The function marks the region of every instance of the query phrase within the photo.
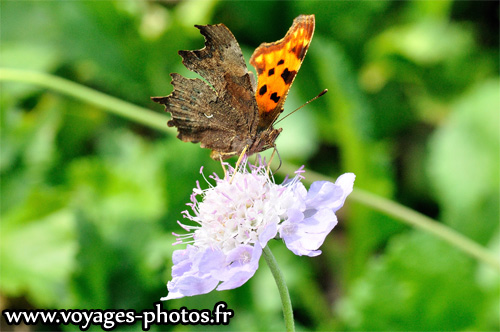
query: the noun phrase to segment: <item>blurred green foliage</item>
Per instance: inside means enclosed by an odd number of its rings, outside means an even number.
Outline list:
[[[177,1],[154,2],[128,1],[1,1],[1,67],[49,72],[158,112],[164,111],[148,97],[171,93],[170,72],[196,77],[184,68],[176,51],[202,48],[204,40],[193,24],[225,23],[237,38],[247,60],[255,46],[282,38],[296,15],[316,14],[316,35],[285,106],[289,112],[327,87],[330,93],[281,123],[285,131],[277,142],[282,158],[331,176],[347,171],[357,173],[355,186],[393,199],[441,221],[498,254],[500,247],[499,222],[500,106],[498,2],[450,1],[263,1]],[[26,84],[1,82],[1,180],[0,288],[2,308],[85,308],[148,309],[167,292],[165,284],[170,278],[173,231],[180,231],[175,221],[179,219],[203,164],[206,172],[221,171],[219,163],[209,160],[208,151],[123,119],[67,97]],[[271,244],[288,282],[299,330],[499,330],[499,275],[441,240],[404,226],[400,222],[348,200],[339,217],[340,223],[322,247],[323,254],[315,258],[296,257],[280,243]],[[239,289],[166,302],[164,308],[210,308],[223,299],[236,314],[229,326],[211,328],[236,331],[281,330],[283,326],[279,296],[265,263],[252,279]],[[197,330],[201,327],[155,327],[151,330]],[[50,326],[54,330],[74,330],[71,326]],[[139,327],[120,327],[116,330],[135,330]]]

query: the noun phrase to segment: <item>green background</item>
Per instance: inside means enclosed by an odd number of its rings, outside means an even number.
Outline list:
[[[296,15],[316,14],[316,30],[309,52],[289,94],[284,112],[290,112],[326,88],[330,92],[279,124],[285,129],[277,142],[282,160],[334,177],[347,171],[357,174],[355,187],[391,199],[438,220],[500,256],[499,229],[500,107],[498,2],[450,1],[188,1],[156,2],[134,1],[1,1],[1,68],[34,70],[59,76],[162,114],[164,108],[149,99],[171,93],[170,72],[196,77],[184,68],[176,51],[202,48],[203,38],[193,24],[224,23],[240,42],[246,61],[260,43],[282,39]],[[205,174],[222,171],[218,162],[209,159],[209,151],[175,139],[175,130],[160,131],[106,112],[106,109],[30,84],[1,81],[1,168],[0,309],[50,308],[153,309],[152,303],[168,293],[165,286],[170,277],[174,238],[170,233],[183,231],[177,225],[197,179],[207,187],[198,170],[204,165]],[[339,214],[339,223],[322,246],[323,254],[316,258],[296,257],[278,240],[270,244],[288,282],[298,330],[398,331],[499,330],[499,273],[449,244],[349,198]],[[246,331],[283,330],[283,320],[277,288],[264,260],[253,279],[238,289],[165,302],[164,308],[210,309],[221,299],[236,313],[228,327],[152,326],[151,330],[217,330]],[[74,326],[35,326],[34,330],[75,330]],[[140,327],[121,326],[115,330],[136,330]]]

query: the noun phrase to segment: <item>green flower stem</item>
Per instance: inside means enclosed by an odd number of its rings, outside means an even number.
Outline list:
[[[101,108],[111,113],[144,125],[169,134],[174,134],[176,129],[167,127],[168,116],[154,112],[150,110],[127,102],[65,79],[45,73],[16,69],[0,68],[0,81],[14,81],[32,84],[68,95],[90,104]]]
[[[295,331],[293,314],[293,310],[287,286],[285,282],[284,277],[277,263],[277,262],[268,246],[266,246],[263,250],[265,260],[268,265],[275,280],[277,285],[282,303],[285,326],[287,332]]]
[[[168,116],[156,113],[148,109],[140,107],[62,78],[47,74],[25,70],[0,68],[0,81],[12,81],[32,84],[47,88],[76,98],[93,105],[100,107],[109,112],[169,134],[175,134],[175,129],[166,127]],[[426,216],[390,200],[375,195],[356,188],[348,198],[391,216],[411,226],[422,230],[440,238],[469,255],[490,266],[500,272],[500,261],[485,248],[469,239],[452,229]],[[321,180],[333,181],[335,180],[309,170],[308,169],[306,183]],[[292,173],[298,168],[287,163],[283,163],[279,171],[281,174]]]

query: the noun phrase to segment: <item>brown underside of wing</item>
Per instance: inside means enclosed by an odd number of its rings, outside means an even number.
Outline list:
[[[189,79],[173,72],[172,77],[173,92],[168,97],[153,97],[152,100],[161,104],[165,105],[167,111],[171,113],[172,117],[168,124],[169,127],[177,127],[178,131],[177,137],[183,141],[196,143],[201,142],[202,147],[220,151],[226,151],[231,149],[231,140],[226,138],[229,136],[236,136],[236,129],[228,127],[222,119],[226,118],[226,114],[231,114],[231,110],[229,106],[224,103],[217,103],[217,97],[212,88],[200,79]]]
[[[222,24],[215,25],[196,26],[205,37],[205,47],[199,50],[189,51],[179,51],[187,68],[201,75],[210,85],[199,79],[189,79],[175,73],[171,75],[174,88],[173,92],[167,97],[152,97],[154,101],[165,105],[166,111],[171,113],[172,118],[167,125],[178,128],[178,138],[184,141],[196,143],[201,141],[201,147],[213,149],[212,158],[221,155],[224,159],[240,153],[246,145],[253,142],[257,131],[258,111],[250,78],[239,45],[230,31]]]

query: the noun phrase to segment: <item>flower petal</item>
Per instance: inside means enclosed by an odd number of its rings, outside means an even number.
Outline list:
[[[338,178],[335,184],[327,181],[317,181],[312,184],[306,198],[306,204],[308,209],[318,209],[316,210],[327,208],[331,209],[335,212],[342,207],[347,196],[352,192],[355,175],[352,173],[345,173]]]
[[[179,298],[187,296],[191,296],[209,293],[211,291],[216,287],[219,281],[209,275],[200,276],[194,275],[185,275],[185,276],[174,278],[168,282],[167,287],[169,291],[168,295],[160,300],[167,300]]]
[[[269,240],[275,237],[278,231],[278,224],[276,223],[271,223],[267,226],[266,226],[258,238],[260,246],[262,247],[266,246]]]
[[[323,243],[326,237],[337,223],[337,219],[334,213],[331,209],[323,209],[318,211],[310,217],[296,223],[285,221],[280,228],[280,235],[283,239],[288,249],[297,255],[301,256],[304,255],[312,257],[322,253],[318,249]]]
[[[223,281],[216,289],[220,291],[223,290],[233,289],[241,286],[253,276],[258,268],[258,262],[262,253],[262,249],[259,244],[255,244],[254,247],[250,246],[241,246],[232,250],[228,256],[228,262],[229,264],[226,270],[222,273],[218,273],[217,278]]]
[[[222,251],[217,249],[207,248],[203,253],[199,255],[199,257],[197,261],[197,265],[199,270],[201,274],[210,273],[213,269],[218,269],[224,266],[224,264],[226,257]]]
[[[353,173],[345,173],[337,178],[335,184],[343,189],[343,195],[341,199],[341,205],[337,207],[334,211],[335,212],[342,207],[348,195],[353,191],[353,187],[356,175]]]
[[[168,282],[167,287],[169,291],[168,296],[161,299],[166,300],[208,293],[214,289],[220,281],[212,277],[209,271],[216,267],[220,267],[224,263],[225,257],[221,251],[209,248],[202,250],[193,246],[189,246],[184,250],[176,250],[173,254],[172,280]],[[222,257],[222,264],[220,263]]]

